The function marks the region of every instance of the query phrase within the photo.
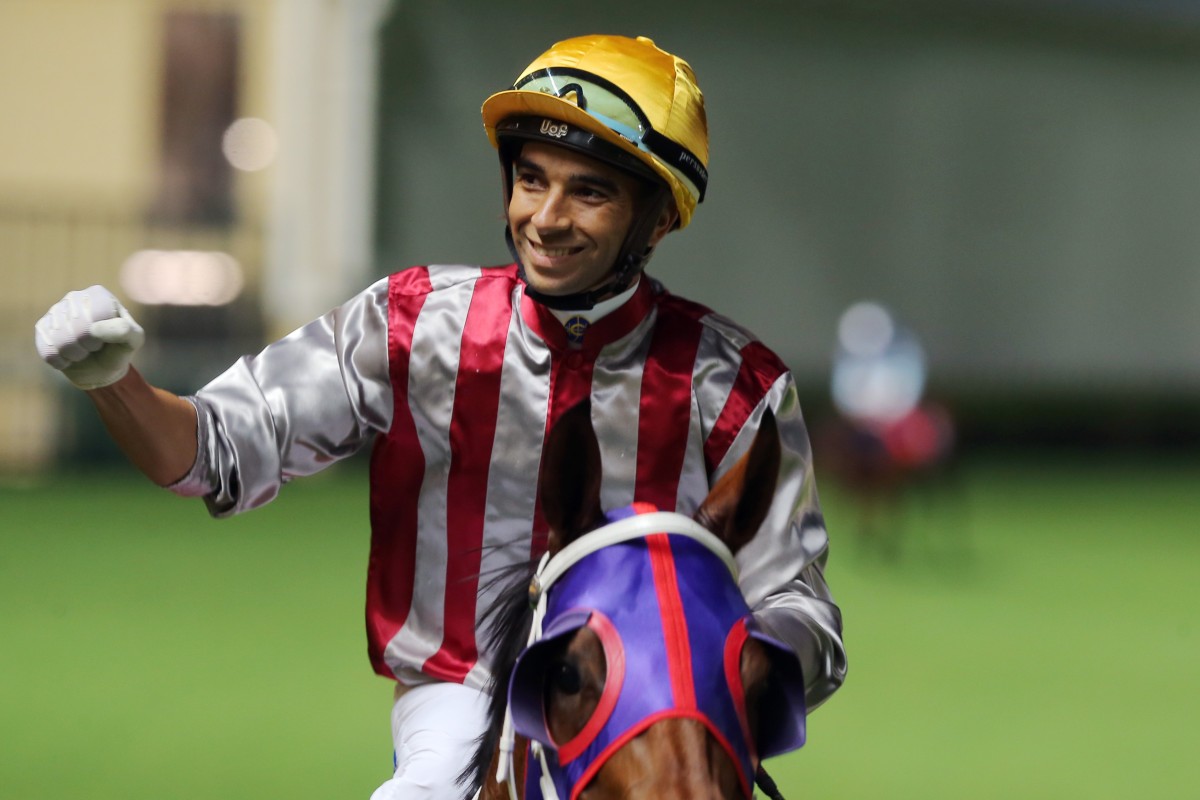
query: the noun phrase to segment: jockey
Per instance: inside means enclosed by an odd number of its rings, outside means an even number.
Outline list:
[[[757,537],[738,553],[739,585],[760,626],[799,655],[809,709],[826,699],[845,679],[841,618],[823,577],[828,541],[815,489],[810,448],[793,377],[779,358],[743,328],[711,310],[669,292],[643,270],[664,235],[689,224],[707,186],[708,140],[703,98],[689,64],[644,38],[584,36],[557,43],[531,63],[512,86],[485,99],[482,123],[501,160],[510,263],[504,266],[430,265],[399,270],[254,356],[245,356],[194,395],[180,397],[153,386],[129,365],[145,334],[127,310],[102,286],[70,293],[36,324],[37,347],[44,360],[86,391],[118,445],[149,478],[182,496],[202,497],[212,515],[222,518],[267,504],[285,484],[371,446],[371,543],[366,594],[368,652],[375,671],[397,683],[391,717],[396,767],[373,800],[454,797],[462,792],[455,782],[483,728],[492,654],[480,629],[484,612],[498,591],[485,577],[540,557],[547,539],[536,486],[545,433],[562,412],[589,398],[603,456],[602,504],[614,509],[636,501],[691,515],[713,485],[747,449],[766,410],[777,418],[783,454],[776,498]]]
[[[490,140],[499,149],[506,203],[510,212],[506,236],[527,286],[526,294],[554,309],[591,309],[597,301],[618,295],[636,283],[657,242],[670,230],[687,226],[707,186],[708,137],[703,98],[688,63],[658,48],[646,37],[585,36],[560,42],[528,66],[510,89],[493,94],[482,106],[483,121]],[[593,286],[574,291],[543,289],[527,231],[513,229],[514,173],[525,145],[539,142],[578,153],[612,167],[638,182],[635,212],[615,260]]]

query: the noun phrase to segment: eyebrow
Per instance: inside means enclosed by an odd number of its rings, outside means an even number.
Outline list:
[[[573,173],[568,176],[568,181],[584,183],[610,192],[615,194],[620,192],[620,187],[617,182],[613,180],[596,173],[588,173]],[[517,168],[533,172],[541,176],[545,175],[544,167],[525,157],[518,157],[515,163]]]

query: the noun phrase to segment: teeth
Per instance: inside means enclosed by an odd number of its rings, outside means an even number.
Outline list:
[[[562,247],[558,248],[551,248],[540,245],[534,244],[534,248],[539,254],[550,257],[557,257],[569,255],[573,252],[573,248]]]

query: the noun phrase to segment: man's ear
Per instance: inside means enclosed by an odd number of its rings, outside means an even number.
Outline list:
[[[648,242],[648,247],[652,248],[656,247],[663,237],[677,226],[679,216],[673,199],[666,203],[659,216]]]

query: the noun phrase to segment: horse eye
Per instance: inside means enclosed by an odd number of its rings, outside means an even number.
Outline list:
[[[565,661],[559,661],[551,666],[549,674],[549,683],[551,688],[564,694],[573,695],[579,693],[582,689],[582,678],[577,668],[573,665]]]

